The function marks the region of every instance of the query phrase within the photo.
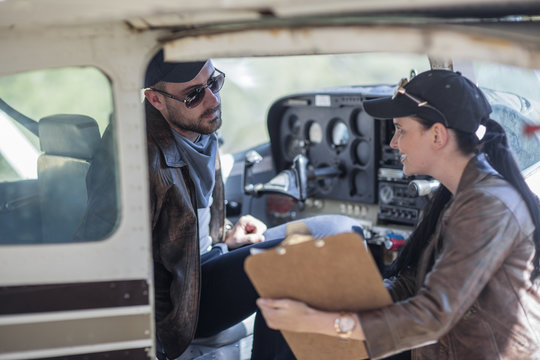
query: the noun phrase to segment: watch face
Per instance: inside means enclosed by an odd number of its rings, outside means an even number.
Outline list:
[[[352,331],[355,327],[355,321],[353,317],[349,315],[342,315],[340,318],[339,325],[340,331],[345,333],[348,332]]]

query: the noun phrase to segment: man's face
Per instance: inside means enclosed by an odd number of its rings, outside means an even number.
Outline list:
[[[150,91],[146,98],[158,96],[158,104],[149,99],[152,104],[160,111],[171,127],[173,129],[187,138],[193,141],[197,138],[199,134],[209,134],[214,132],[220,128],[222,122],[221,115],[221,102],[219,93],[214,94],[208,87],[201,91],[205,92],[202,101],[196,106],[192,108],[187,108],[185,104],[177,100],[165,96],[154,91]],[[215,69],[211,61],[207,61],[197,76],[189,82],[181,83],[162,83],[164,87],[159,89],[184,100],[190,92],[199,87],[206,85],[208,81],[214,74]]]

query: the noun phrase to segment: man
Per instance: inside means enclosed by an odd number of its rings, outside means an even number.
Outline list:
[[[215,132],[221,125],[221,112],[219,92],[224,82],[224,74],[215,69],[210,61],[179,64],[164,62],[161,50],[151,61],[145,80],[145,92],[147,120],[152,231],[153,236],[157,337],[168,357],[175,358],[183,352],[195,336],[210,336],[240,321],[255,311],[255,307],[225,297],[229,295],[243,299],[252,298],[256,294],[245,294],[245,289],[230,289],[224,271],[236,272],[228,262],[222,271],[205,270],[206,264],[222,252],[247,244],[261,242],[267,226],[251,216],[242,217],[234,227],[225,233],[223,185],[217,148],[217,137]],[[210,283],[214,284],[205,291],[201,288]],[[222,242],[227,246],[215,246],[211,245]],[[229,305],[229,308],[221,308],[218,304]],[[201,265],[203,279],[201,284]]]
[[[225,74],[215,68],[210,60],[201,62],[171,63],[164,62],[163,51],[159,51],[150,62],[145,79],[145,104],[147,128],[150,210],[154,272],[156,332],[159,359],[174,359],[182,354],[194,338],[212,336],[243,320],[257,310],[255,302],[258,296],[242,268],[252,246],[265,248],[277,245],[285,236],[286,225],[268,229],[265,224],[249,215],[241,217],[236,225],[226,224],[224,205],[224,186],[221,173],[216,132],[222,123],[219,92],[225,80]],[[102,238],[112,231],[117,220],[116,190],[110,184],[115,178],[112,126],[104,134],[101,146],[93,160],[87,176],[88,205],[86,213],[76,236],[81,241]],[[253,359],[294,359],[288,348],[275,350],[271,347],[282,340],[279,332],[268,329],[259,315],[255,322]],[[355,220],[342,216],[324,216],[303,220],[316,238],[359,228]]]
[[[179,356],[196,336],[211,336],[233,325],[256,311],[255,301],[258,296],[243,270],[243,264],[250,251],[249,243],[259,247],[276,246],[285,236],[285,226],[269,229],[260,221],[248,215],[241,218],[229,231],[225,231],[223,184],[218,153],[216,132],[222,124],[219,92],[225,80],[225,74],[214,67],[211,61],[183,63],[168,63],[163,61],[163,51],[159,51],[150,62],[145,79],[145,91],[147,122],[152,232],[155,284],[157,337],[169,359]],[[339,232],[352,231],[359,228],[356,222],[348,217],[314,218],[304,221],[314,235],[319,237]],[[255,325],[265,335],[255,334],[255,344],[262,336],[268,340],[254,346],[254,357],[277,358],[293,358],[291,353],[270,356],[264,348],[278,332],[271,332],[263,322]]]

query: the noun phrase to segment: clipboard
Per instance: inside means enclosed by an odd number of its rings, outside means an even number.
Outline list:
[[[306,235],[301,235],[302,239],[298,241],[285,239],[282,245],[247,257],[244,266],[247,274],[260,296],[271,298],[289,298],[302,301],[317,309],[328,311],[346,311],[355,312],[383,307],[392,304],[391,296],[386,289],[376,264],[361,236],[355,233],[343,233],[319,239],[310,238],[306,240]],[[281,331],[284,337],[298,360],[367,359],[369,356],[364,342],[351,339],[344,341],[337,337],[318,334]]]

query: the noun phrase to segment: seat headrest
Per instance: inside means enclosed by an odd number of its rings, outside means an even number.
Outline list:
[[[41,150],[50,155],[65,156],[88,160],[91,159],[100,141],[100,135],[97,123],[93,118],[84,115],[70,114],[59,114],[42,118],[39,122],[39,134]]]

